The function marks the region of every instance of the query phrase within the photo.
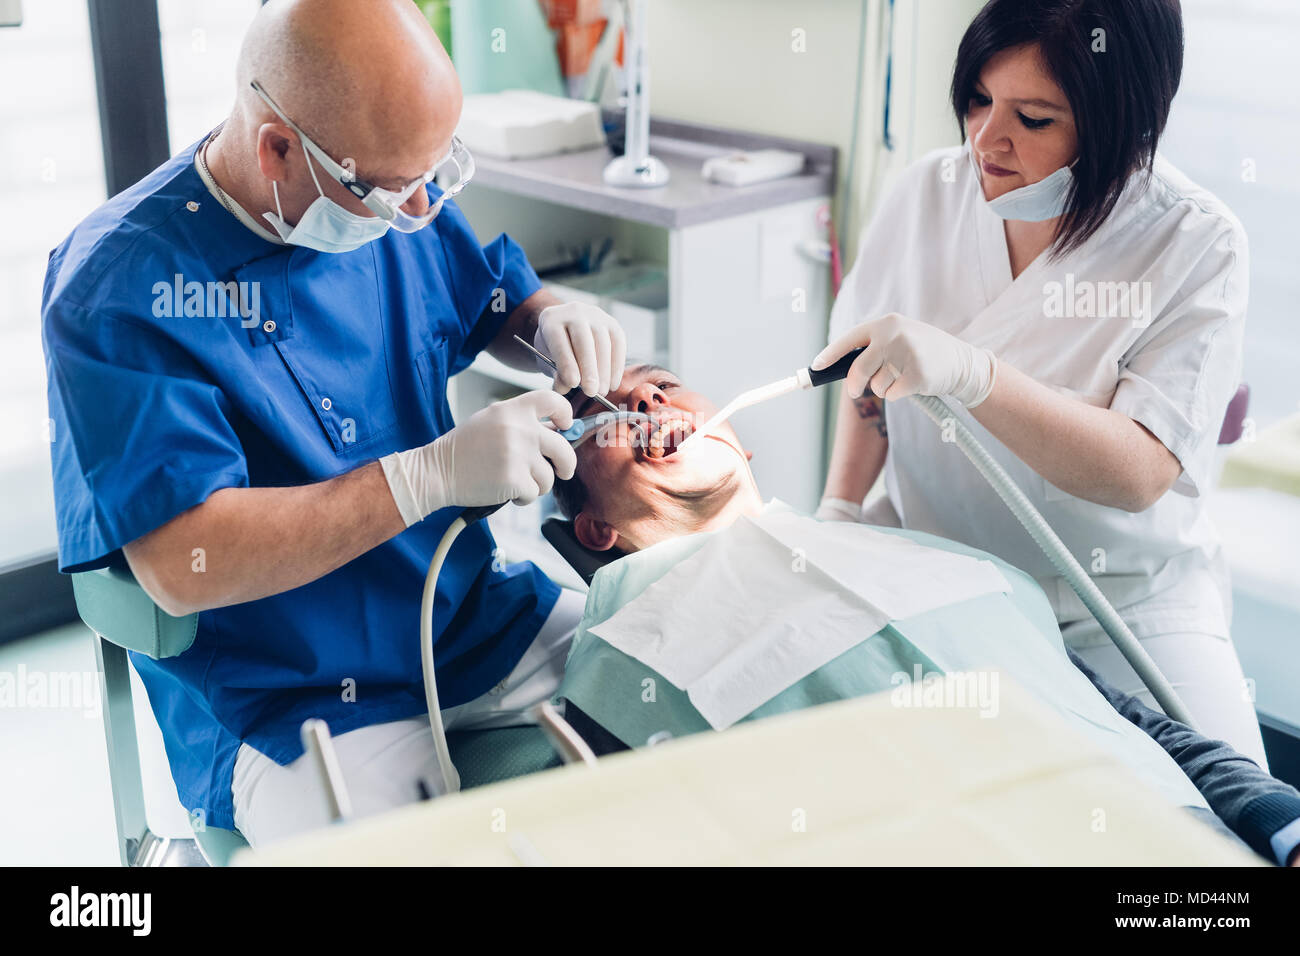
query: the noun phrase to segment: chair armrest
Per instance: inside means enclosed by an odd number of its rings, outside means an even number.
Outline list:
[[[198,613],[177,617],[169,615],[156,605],[127,569],[103,568],[71,574],[77,611],[84,623],[103,638],[121,647],[158,659],[178,656],[190,647],[196,636]]]

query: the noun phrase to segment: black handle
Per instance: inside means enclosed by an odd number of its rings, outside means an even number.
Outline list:
[[[463,510],[460,515],[467,526],[494,513],[505,505],[508,502],[503,502],[498,504],[492,505],[471,507]]]
[[[847,353],[834,363],[826,368],[818,370],[809,369],[809,377],[813,386],[820,386],[843,380],[847,375],[851,365],[865,349],[857,348]]]

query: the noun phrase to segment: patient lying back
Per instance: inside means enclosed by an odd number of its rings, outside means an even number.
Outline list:
[[[640,746],[652,733],[684,734],[839,698],[891,691],[919,678],[977,672],[990,681],[1005,673],[1027,688],[1084,737],[1127,764],[1171,803],[1204,807],[1204,801],[1167,753],[1117,713],[1069,660],[1046,598],[1031,578],[991,556],[929,536],[812,519],[776,502],[765,507],[740,440],[729,426],[680,450],[680,444],[715,408],[664,369],[642,366],[629,369],[612,401],[651,416],[650,424],[613,424],[579,448],[576,478],[557,484],[557,498],[584,546],[626,554],[596,574],[561,694],[627,745]],[[656,708],[640,706],[647,673],[659,688]]]
[[[626,369],[620,387],[607,397],[620,407],[650,415],[651,422],[610,423],[577,449],[578,464],[574,479],[556,482],[555,495],[562,512],[573,521],[578,540],[591,550],[631,553],[677,536],[726,527],[741,515],[756,515],[764,502],[749,466],[749,455],[729,424],[681,449],[682,442],[717,410],[707,398],[687,388],[673,373],[655,366],[641,365]],[[575,404],[575,418],[601,411],[593,399]]]

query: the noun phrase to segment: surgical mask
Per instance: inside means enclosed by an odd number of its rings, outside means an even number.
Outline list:
[[[306,229],[301,221],[298,228],[303,232],[301,244],[316,248],[329,244],[329,251],[347,251],[384,234],[389,226],[403,233],[413,233],[427,226],[439,213],[445,203],[461,192],[474,176],[475,164],[472,156],[459,137],[453,136],[448,153],[430,169],[398,190],[382,188],[357,178],[352,169],[343,167],[301,130],[279,107],[257,80],[252,80],[249,85],[274,113],[297,134],[307,155],[309,169],[321,195],[319,211],[311,206],[303,218],[312,217]],[[355,215],[325,199],[311,163],[312,156],[326,173],[343,185],[387,226],[380,228],[373,219]],[[422,214],[412,215],[402,208],[414,193],[430,182],[447,166],[454,166],[457,174],[455,183],[444,183],[440,194]],[[266,217],[286,241],[295,241],[286,237],[282,214],[278,223],[266,212]],[[274,186],[278,210],[278,191]]]
[[[303,214],[296,225],[291,227],[284,221],[276,184],[273,180],[273,189],[277,210],[275,214],[268,212],[263,214],[284,242],[328,253],[341,253],[351,251],[386,234],[391,226],[390,222],[378,216],[365,217],[352,213],[326,197],[316,176],[310,156],[304,152],[308,167],[319,194]]]
[[[1070,189],[1073,179],[1072,164],[1061,168],[1039,181],[1010,191],[991,200],[984,199],[987,208],[1001,219],[1031,222],[1040,222],[1058,217],[1066,211]],[[976,187],[982,191],[979,165],[973,148],[969,148],[969,154],[976,173]]]

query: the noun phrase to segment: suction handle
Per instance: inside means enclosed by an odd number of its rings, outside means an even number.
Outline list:
[[[501,508],[508,502],[503,502],[498,504],[492,505],[470,507],[463,510],[460,515],[467,526],[494,513]]]
[[[864,348],[857,348],[847,353],[834,363],[826,368],[818,370],[808,369],[807,374],[812,386],[816,387],[843,380],[847,375],[851,365],[864,350]]]

